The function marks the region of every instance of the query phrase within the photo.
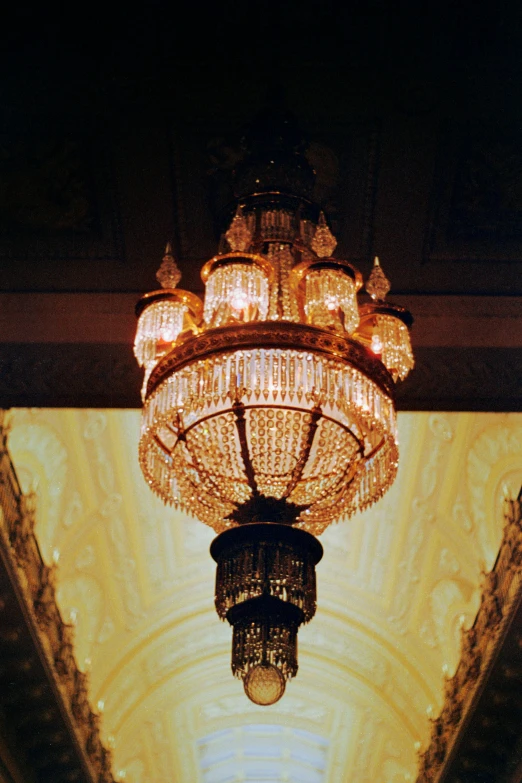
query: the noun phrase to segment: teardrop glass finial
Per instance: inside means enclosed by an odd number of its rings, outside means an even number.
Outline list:
[[[181,279],[181,273],[172,254],[172,247],[170,242],[168,242],[165,249],[165,253],[161,264],[156,275],[156,278],[163,288],[176,288]]]
[[[247,222],[243,214],[241,206],[238,206],[231,224],[225,235],[225,236],[232,251],[246,251],[250,245],[252,240],[252,234],[248,227]]]
[[[318,223],[311,245],[312,248],[318,257],[323,258],[331,256],[337,245],[337,241],[330,229],[327,223],[323,212],[321,211]]]
[[[374,301],[383,301],[388,293],[391,287],[389,280],[386,277],[380,265],[379,259],[376,255],[374,259],[374,265],[367,281],[365,288]]]

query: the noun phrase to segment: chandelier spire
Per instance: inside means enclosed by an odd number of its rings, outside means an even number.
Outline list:
[[[173,256],[171,243],[167,242],[162,262],[156,274],[156,278],[163,288],[168,288],[175,289],[180,281],[182,276]]]
[[[374,301],[384,301],[391,287],[389,280],[386,277],[380,264],[379,258],[375,255],[373,267],[365,287],[368,293]]]

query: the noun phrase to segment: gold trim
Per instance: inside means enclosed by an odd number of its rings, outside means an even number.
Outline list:
[[[387,302],[373,302],[364,304],[359,307],[360,325],[377,315],[388,315],[396,318],[400,320],[410,329],[413,323],[413,316],[405,307]]]
[[[224,354],[247,349],[268,348],[295,349],[328,356],[342,360],[359,370],[376,384],[394,402],[395,385],[391,375],[379,359],[378,359],[360,343],[348,337],[341,336],[315,327],[291,322],[266,321],[208,329],[176,346],[160,360],[152,372],[147,387],[147,398],[170,375],[187,365],[220,353]]]
[[[179,289],[164,288],[149,292],[142,296],[138,301],[135,308],[136,315],[138,318],[147,307],[156,302],[164,300],[171,300],[180,302],[186,305],[197,324],[201,322],[203,315],[203,303],[198,296],[190,292]]]
[[[336,269],[346,273],[355,281],[356,293],[360,290],[363,283],[363,279],[359,270],[347,261],[342,260],[330,257],[326,258],[317,258],[304,260],[298,264],[292,269],[290,277],[291,284],[294,288],[295,292],[299,297],[299,291],[301,284],[309,271],[322,268],[329,269]]]
[[[222,265],[237,263],[243,263],[255,265],[261,268],[266,275],[270,286],[275,281],[275,269],[269,260],[265,257],[259,254],[251,253],[240,251],[235,251],[226,254],[215,256],[206,263],[201,270],[201,278],[205,284],[212,272],[217,268]]]

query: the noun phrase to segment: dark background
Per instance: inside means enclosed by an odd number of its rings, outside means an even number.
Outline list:
[[[108,339],[103,323],[87,338],[80,322],[70,325],[78,300],[57,299],[53,309],[69,313],[61,328],[27,295],[93,292],[137,295],[156,286],[154,277],[166,241],[171,238],[186,288],[201,291],[199,268],[215,252],[244,128],[263,110],[275,84],[309,140],[307,155],[317,172],[316,195],[339,241],[337,255],[355,262],[366,276],[376,253],[393,285],[391,295],[414,310],[418,369],[404,390],[405,406],[512,410],[521,394],[520,318],[522,226],[522,11],[519,3],[479,4],[215,2],[173,4],[69,6],[56,12],[44,6],[11,5],[2,22],[0,103],[0,292],[5,292],[2,328],[6,345],[0,358],[6,381],[0,397],[7,405],[21,402],[91,404],[138,404],[139,378],[132,366],[132,297],[111,300],[123,319]],[[99,389],[91,398],[76,391],[57,393],[67,350],[73,353],[84,383]],[[102,388],[108,372],[121,390],[109,399]],[[90,378],[87,367],[99,362],[100,379]],[[40,391],[30,389],[43,372]],[[408,399],[414,380],[419,394]],[[27,322],[33,322],[35,335],[27,333]],[[467,312],[465,324],[453,319]]]

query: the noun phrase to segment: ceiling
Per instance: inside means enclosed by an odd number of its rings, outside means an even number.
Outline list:
[[[522,105],[518,89],[522,79],[522,6],[512,3],[493,9],[475,4],[350,2],[241,4],[226,0],[204,6],[185,4],[182,17],[176,4],[156,2],[142,9],[85,6],[80,25],[75,10],[15,5],[6,10],[0,93],[0,400],[1,406],[139,407],[140,375],[132,354],[135,299],[156,285],[154,277],[167,239],[171,239],[187,290],[201,290],[200,267],[215,253],[230,199],[232,170],[241,152],[241,135],[267,103],[270,84],[277,87],[310,141],[306,153],[317,173],[315,197],[324,208],[339,242],[336,255],[356,264],[366,276],[377,254],[393,286],[390,297],[413,312],[416,370],[397,391],[402,410],[520,410],[522,366],[521,290],[522,227]]]
[[[429,717],[440,709],[445,674],[452,675],[459,658],[460,628],[470,626],[478,606],[481,573],[492,567],[501,537],[503,496],[516,493],[522,482],[522,415],[516,414],[400,413],[401,466],[395,486],[375,508],[328,529],[322,538],[326,556],[318,567],[318,612],[312,623],[300,630],[299,673],[278,705],[265,709],[251,705],[230,672],[231,630],[219,621],[213,609],[214,565],[207,550],[214,534],[203,524],[164,507],[149,491],[137,467],[138,411],[14,409],[9,446],[23,488],[37,494],[37,533],[45,560],[58,559],[58,595],[63,617],[76,623],[76,653],[80,667],[90,669],[92,703],[103,712],[103,735],[115,748],[115,770],[130,783],[190,783],[258,782],[325,783],[382,781],[396,783],[415,779],[417,750],[429,741]]]

